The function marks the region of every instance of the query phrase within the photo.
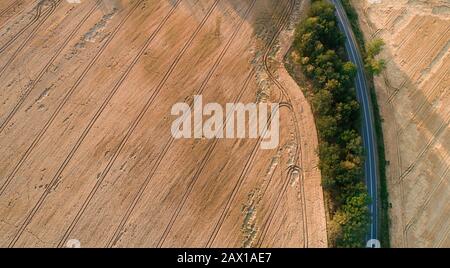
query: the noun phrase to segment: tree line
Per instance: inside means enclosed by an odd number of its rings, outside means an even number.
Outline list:
[[[361,126],[360,109],[354,86],[354,81],[357,71],[356,66],[347,60],[344,43],[345,39],[338,27],[334,6],[325,0],[314,0],[312,4],[307,18],[297,26],[293,48],[293,61],[301,66],[304,75],[311,81],[313,85],[307,95],[312,106],[320,140],[318,151],[320,159],[319,167],[322,174],[322,185],[331,203],[329,208],[330,220],[328,224],[328,235],[331,246],[340,247],[363,247],[369,221],[369,215],[368,206],[369,198],[366,187],[363,181],[363,167],[364,162],[362,140],[359,130]],[[373,49],[373,56],[379,52],[380,44],[376,44]],[[377,66],[374,59],[372,67],[376,73]]]

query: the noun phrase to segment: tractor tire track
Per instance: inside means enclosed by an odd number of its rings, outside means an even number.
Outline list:
[[[448,226],[447,227],[445,232],[441,239],[439,240],[436,246],[436,248],[442,248],[443,245],[446,240],[447,239],[450,232],[450,223],[446,225]]]
[[[448,35],[446,34],[450,31],[450,27],[447,27],[443,33],[438,33],[439,38],[431,44],[431,46],[425,53],[421,53],[420,57],[419,58],[415,63],[411,62],[412,71],[414,71],[410,77],[414,77],[416,73],[420,71],[421,70],[417,70],[421,65],[427,56],[439,45],[440,41],[445,40]],[[409,53],[403,60],[406,62],[410,62],[417,54],[415,53]]]
[[[44,2],[44,0],[42,0],[38,2],[37,6],[33,8],[34,10],[35,8],[36,12],[29,22],[23,27],[14,35],[13,35],[11,39],[1,46],[0,47],[0,53],[1,53],[12,43],[29,28],[35,23],[38,21],[41,16],[42,10],[42,6]]]
[[[299,169],[295,167],[296,168],[289,168],[288,172],[287,173],[285,181],[281,191],[279,193],[277,197],[276,201],[272,207],[269,214],[269,217],[263,225],[262,230],[262,234],[259,238],[257,244],[257,248],[261,248],[264,241],[267,235],[269,228],[271,225],[274,217],[285,194],[288,188],[289,183],[294,172],[298,172],[300,170]],[[302,247],[306,248],[308,244],[308,242],[307,237],[308,239],[307,232],[306,235],[304,230],[304,242],[303,240],[304,246]],[[301,181],[303,182],[304,179],[302,175]],[[306,215],[305,211],[302,216]],[[303,222],[307,221],[303,218]],[[303,199],[302,201],[302,205],[304,203]]]
[[[417,130],[418,129],[422,128],[425,123],[430,122],[430,121],[434,114],[435,115],[434,111],[436,111],[436,108],[431,107],[427,107],[421,114],[426,114],[425,118],[419,122],[420,123],[416,125]],[[415,113],[414,117],[410,118],[407,123],[406,122],[401,130],[400,128],[400,134],[404,132],[408,127],[412,125],[417,116],[418,113]],[[438,96],[443,98],[442,99],[446,98],[450,92],[445,92],[444,91],[444,95]]]
[[[397,96],[400,92],[405,86],[408,80],[406,77],[398,87],[394,87],[391,83],[386,74],[386,72],[384,69],[383,74],[383,78],[386,85],[388,87],[391,89],[393,89],[393,92],[392,93],[388,93],[389,95],[387,101],[387,103],[392,104]]]
[[[84,131],[67,157],[63,165],[55,176],[56,181],[72,158],[88,134],[95,123],[102,113],[109,102],[126,79],[142,56],[155,38],[178,7],[182,0],[177,0],[155,30],[149,37],[139,51],[126,71],[115,85],[105,101],[96,113],[86,129]],[[104,171],[98,179],[96,184],[91,190],[87,198],[66,231],[59,243],[57,247],[62,247],[64,242],[73,230],[81,217],[106,176],[107,172]],[[115,154],[112,159],[108,164],[106,168],[109,171],[118,154]]]
[[[72,87],[66,94],[61,102],[55,111],[52,115],[50,119],[44,126],[44,127],[37,136],[21,158],[19,162],[15,167],[12,173],[8,177],[6,181],[0,188],[0,197],[4,193],[10,182],[17,172],[18,170],[34,148],[41,139],[49,127],[53,122],[60,111],[63,107],[84,78],[89,72],[92,67],[103,53],[106,48],[129,17],[139,4],[137,4],[130,11],[127,15],[125,19],[118,25],[110,36],[97,53],[91,60],[88,65]],[[141,0],[139,0],[140,4]]]
[[[17,0],[8,7],[3,10],[0,14],[0,18],[4,17],[6,18],[4,21],[0,22],[0,28],[4,26],[8,23],[14,18],[15,18],[20,15],[23,16],[22,13],[26,13],[26,12],[25,9],[29,6],[24,2],[28,2],[27,1],[21,0]],[[33,10],[37,9],[37,5],[30,10],[32,11],[27,12],[29,15]],[[16,13],[16,8],[21,8],[23,5],[23,10],[18,10],[20,11]],[[30,21],[34,19],[34,16],[33,16]],[[32,4],[33,3],[28,4],[31,6]]]
[[[443,40],[447,33],[449,32],[450,28],[447,28],[443,34],[440,34],[440,38],[435,42],[429,50],[421,56],[417,63],[413,64],[411,69],[412,75],[409,76],[411,77],[415,77],[420,71],[421,62],[422,64],[427,56],[435,49],[441,40]],[[404,80],[399,87],[400,88],[395,88],[391,86],[389,81],[387,81],[387,79],[383,74],[385,82],[388,87],[393,88],[395,89],[393,93],[388,97],[388,103],[392,103],[400,91],[402,89],[403,89],[407,82],[407,79]],[[404,61],[409,61],[414,55],[414,53],[409,55],[409,57]]]
[[[445,132],[446,131],[450,121],[450,117],[448,115],[446,119],[432,135],[432,137],[426,145],[419,153],[414,160],[398,179],[397,184],[405,179],[415,168],[425,154],[430,150],[431,146],[435,144],[438,140],[443,132]]]
[[[418,105],[409,121],[409,122],[413,122],[417,117],[419,113],[423,114],[422,111],[428,102],[429,103],[428,98],[429,96],[431,100],[432,99],[434,95],[437,88],[439,88],[441,82],[445,79],[446,79],[449,72],[449,70],[447,70],[444,74],[434,85],[428,92],[424,92],[424,101],[423,101]],[[406,129],[409,123],[406,123],[405,125],[401,127],[400,131],[400,135]]]
[[[163,79],[158,86],[156,91],[151,97],[142,111],[129,129],[126,136],[122,141],[117,150],[100,177],[99,176],[99,181],[103,181],[120,152],[121,150],[143,116],[155,99],[157,94],[161,89],[177,65],[181,58],[187,50],[194,40],[196,36],[200,31],[201,27],[205,24],[207,18],[206,17],[202,24],[188,41],[175,59],[168,71],[163,78]],[[87,201],[83,206],[82,211],[80,211],[77,217],[73,223],[65,236],[70,235],[70,231],[75,227],[76,223],[83,213],[87,207],[90,201],[97,190],[100,184],[96,184],[91,191]],[[207,16],[209,17],[217,5],[220,0],[217,0],[211,8]],[[176,7],[180,1],[172,8],[170,15],[174,12]],[[60,247],[64,239],[62,239],[59,245]],[[158,28],[162,28],[162,23]],[[167,16],[164,22],[168,20]],[[141,53],[145,52],[145,48]]]
[[[134,198],[132,203],[125,213],[119,225],[116,229],[113,235],[109,241],[106,247],[113,247],[121,237],[123,228],[137,204],[141,198],[144,192],[160,164],[163,158],[169,150],[174,141],[172,136],[166,143],[161,153],[159,154],[157,159],[149,174],[145,180],[140,190]],[[243,19],[240,26],[235,31],[230,39],[221,52],[218,58],[206,77],[196,95],[201,94],[217,68],[219,64],[228,50],[238,31],[243,23]],[[176,62],[177,63],[195,38],[214,10],[220,1],[221,0],[216,0],[213,5],[208,12],[208,13],[194,33],[191,38],[185,46],[182,52]],[[133,130],[139,122],[150,106],[153,103],[155,95],[149,102],[147,107],[142,111],[142,115],[134,127]],[[168,76],[161,83],[159,88],[156,93],[158,93],[161,88],[167,80]],[[173,66],[173,70],[175,68],[176,64]],[[192,106],[193,102],[189,105]],[[170,73],[173,71],[171,69]]]
[[[0,17],[2,17],[7,13],[15,6],[17,5],[19,1],[17,0],[11,3],[11,4],[1,11],[0,12]]]
[[[440,177],[438,184],[433,188],[431,192],[427,194],[425,200],[420,206],[419,212],[414,215],[411,219],[406,225],[404,229],[404,236],[406,239],[406,246],[408,246],[407,238],[410,230],[417,222],[418,220],[423,214],[434,196],[435,193],[439,190],[441,186],[448,178],[447,176],[450,169],[450,166],[446,168],[446,169]]]
[[[45,125],[21,159],[0,189],[0,196],[3,194],[10,182],[29,155],[36,145],[41,139],[49,127],[55,119],[57,115],[66,103],[74,91],[76,89],[98,59],[125,23],[131,16],[132,14],[142,2],[142,0],[139,0],[130,10],[121,22],[117,26],[109,36],[96,55],[92,58],[90,62],[76,82],[67,93],[64,97],[63,101],[59,105],[58,107],[52,115],[49,121]],[[52,181],[49,186],[44,192],[37,204],[34,207],[31,212],[23,223],[20,227],[19,230],[11,242],[10,241],[9,247],[13,247],[16,242],[25,229],[28,224],[34,216],[38,209],[42,204],[46,197],[50,192],[52,187],[51,186],[56,182]]]
[[[81,21],[77,25],[68,36],[50,60],[44,67],[38,75],[36,79],[34,79],[31,85],[20,98],[18,102],[11,111],[6,118],[0,125],[0,134],[1,134],[10,121],[17,112],[21,107],[24,102],[32,91],[40,81],[44,75],[52,65],[56,59],[59,56],[81,27],[93,13],[99,5],[99,1],[96,2],[91,9]]]
[[[184,206],[193,188],[210,157],[215,148],[215,145],[213,146],[209,146],[208,150],[202,160],[200,164],[200,168],[196,172],[190,182],[186,191],[183,195],[181,202],[179,203],[166,228],[164,232],[157,245],[158,249],[162,247],[173,226]],[[245,21],[253,8],[256,2],[257,1],[253,0],[245,13],[245,14],[239,25],[228,42],[222,53],[211,70],[207,78],[202,85],[196,96],[202,93],[214,72],[215,72],[223,57],[226,53],[233,42],[236,35],[239,33],[244,21]],[[231,114],[227,115],[227,120],[229,120]],[[173,143],[173,137],[170,142]],[[215,144],[217,145],[217,140],[215,140]],[[192,107],[193,103],[189,106]],[[250,76],[246,78],[250,78]]]
[[[264,65],[266,72],[273,83],[277,86],[281,93],[279,101],[280,105],[279,109],[283,108],[287,108],[292,115],[295,126],[295,137],[297,142],[296,144],[294,165],[288,168],[290,169],[294,169],[298,168],[299,154],[299,145],[300,137],[298,127],[298,121],[292,106],[292,100],[284,87],[277,79],[273,73],[272,73],[268,64],[268,60],[270,52],[286,24],[295,7],[295,0],[291,0],[289,5],[284,14],[280,20],[282,23],[277,32],[271,40],[269,47],[264,56]],[[252,166],[261,141],[261,137],[253,149],[251,154],[247,161],[243,171],[235,187],[219,220],[216,224],[214,231],[208,242],[207,246],[211,247],[217,236],[229,211],[232,202],[233,202],[236,195]],[[303,221],[304,229],[305,245],[307,245],[307,241],[306,210],[304,210],[304,223]],[[288,183],[292,173],[288,172]],[[287,99],[287,102],[282,102],[283,99]],[[302,202],[304,207],[306,202]],[[304,191],[302,195],[304,199]],[[284,193],[285,189],[281,192]]]
[[[232,192],[226,203],[225,207],[220,216],[218,221],[214,227],[213,232],[207,242],[206,247],[211,247],[215,240],[227,215],[231,205],[247,174],[250,171],[257,154],[260,144],[265,133],[259,137],[248,158],[241,173],[235,186],[234,187]],[[267,46],[265,51],[263,61],[267,61],[270,52],[273,46],[278,34],[280,28],[282,28],[282,22],[289,8],[288,6],[278,21],[276,26],[277,32],[276,32]],[[266,130],[270,121],[271,116],[270,116],[266,125]],[[278,102],[281,102],[282,99],[281,94]]]
[[[0,78],[6,68],[14,59],[26,45],[27,43],[35,37],[39,29],[48,19],[54,12],[63,0],[53,0],[51,3],[51,7],[44,11],[43,15],[44,15],[43,19],[38,23],[34,29],[30,32],[25,40],[21,45],[14,53],[12,57],[10,58],[5,66],[3,66],[0,72]],[[12,44],[30,27],[40,19],[42,14],[42,4],[45,2],[39,2],[36,15],[32,21],[23,28],[6,43],[0,47],[0,53],[2,53]]]
[[[278,200],[275,204],[273,213],[266,228],[267,230],[263,232],[263,236],[259,238],[262,244],[273,217],[276,213],[281,202],[282,198],[286,191],[292,176],[294,172],[299,172],[301,169],[303,174],[299,175],[301,178],[300,188],[301,190],[302,208],[303,206],[302,212],[304,244],[304,248],[308,247],[308,228],[307,223],[306,204],[306,200],[304,188],[304,183],[305,171],[299,167],[299,159],[301,163],[303,159],[303,154],[302,149],[300,145],[301,141],[300,131],[299,131],[298,127],[303,125],[298,122],[297,116],[293,108],[292,104],[292,100],[288,92],[285,87],[281,84],[275,76],[270,70],[268,63],[268,53],[264,61],[266,71],[271,79],[277,86],[282,93],[282,95],[286,102],[280,104],[280,109],[284,107],[288,109],[291,113],[295,128],[295,135],[296,143],[294,164],[288,168],[288,172],[284,188],[280,194]],[[289,15],[295,7],[295,0],[291,0],[292,6]],[[278,35],[281,34],[282,28],[279,31]],[[286,20],[288,19],[290,15],[286,16]],[[275,43],[276,39],[275,37],[274,41]]]
[[[397,52],[398,51],[403,47],[405,43],[409,41],[414,35],[423,24],[425,21],[426,17],[420,17],[415,23],[415,24],[411,29],[407,35],[405,35],[405,37],[399,44],[396,48]]]
[[[55,3],[50,10],[45,16],[42,21],[39,22],[34,29],[30,33],[22,44],[17,48],[13,54],[6,63],[0,70],[0,77],[2,77],[6,70],[9,66],[16,58],[25,47],[31,40],[35,38],[37,33],[40,28],[54,12],[59,4],[60,4],[62,0],[57,0],[59,1]],[[1,54],[3,52],[1,51],[0,51]]]
[[[143,47],[140,50],[129,66],[115,85],[93,117],[84,131],[72,149],[67,156],[62,165],[54,176],[50,184],[49,188],[51,189],[53,185],[57,184],[58,179],[61,174],[65,169],[67,165],[83,142],[93,126],[117,91],[128,76],[136,64],[150,44],[165,24],[170,17],[174,12],[181,0],[177,0],[179,1],[175,4],[174,4],[169,12],[166,16],[161,22],[156,29],[145,42]],[[79,220],[76,217],[74,221],[69,228],[73,228],[75,224],[73,224]],[[92,199],[93,193],[88,200]]]

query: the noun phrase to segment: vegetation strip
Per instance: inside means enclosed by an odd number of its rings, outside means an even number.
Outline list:
[[[366,59],[366,65],[370,89],[374,112],[378,149],[378,156],[380,171],[380,200],[381,204],[380,219],[380,240],[383,247],[390,247],[390,241],[389,228],[390,224],[389,215],[389,199],[387,187],[386,164],[383,132],[382,129],[382,120],[373,81],[373,75],[378,75],[383,68],[385,68],[385,64],[383,60],[374,61],[374,58],[380,51],[384,43],[379,39],[373,40],[368,46],[367,52],[364,38],[358,22],[358,15],[349,0],[342,0],[342,3],[349,19],[354,33],[361,51]]]
[[[328,207],[329,218],[328,229],[329,245],[337,247],[365,247],[365,238],[370,218],[368,208],[369,197],[363,179],[363,167],[364,163],[362,141],[359,131],[361,124],[359,103],[357,101],[354,85],[357,69],[353,64],[347,60],[344,43],[344,37],[338,29],[334,6],[325,0],[314,0],[307,18],[297,26],[293,50],[290,55],[290,61],[299,66],[303,74],[312,85],[305,92],[312,106],[318,131],[319,141],[319,148],[318,152],[320,159],[319,167],[322,174],[322,184],[329,202]]]

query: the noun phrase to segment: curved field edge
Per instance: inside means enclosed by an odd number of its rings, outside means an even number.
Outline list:
[[[334,8],[327,1],[314,1],[309,11],[308,18],[299,22],[296,31],[296,39],[285,59],[285,65],[290,74],[303,90],[313,108],[319,139],[320,168],[322,172],[322,181],[325,191],[328,236],[330,245],[338,247],[365,247],[364,239],[368,224],[368,211],[366,207],[369,201],[366,188],[363,182],[363,159],[361,137],[358,130],[361,123],[359,116],[360,110],[359,105],[355,105],[356,97],[353,82],[357,68],[348,61],[343,42],[343,37],[338,29]],[[335,80],[335,86],[328,84],[331,80]],[[377,128],[381,125],[378,120]]]

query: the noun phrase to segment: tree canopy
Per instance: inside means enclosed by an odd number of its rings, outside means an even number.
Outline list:
[[[297,26],[294,45],[295,62],[300,65],[305,76],[311,80],[313,86],[310,98],[314,113],[320,141],[318,153],[320,160],[319,167],[322,174],[322,184],[325,190],[329,192],[333,203],[329,233],[330,241],[334,246],[343,247],[358,247],[364,245],[364,239],[369,221],[368,206],[369,198],[363,180],[363,155],[362,140],[358,130],[360,129],[360,108],[356,98],[356,93],[354,85],[357,69],[355,65],[347,60],[344,48],[344,37],[338,29],[334,6],[325,0],[315,0],[312,4],[307,18]],[[369,49],[371,55],[376,55],[381,51],[383,43],[376,41]],[[373,64],[373,70],[377,71],[377,64]]]

